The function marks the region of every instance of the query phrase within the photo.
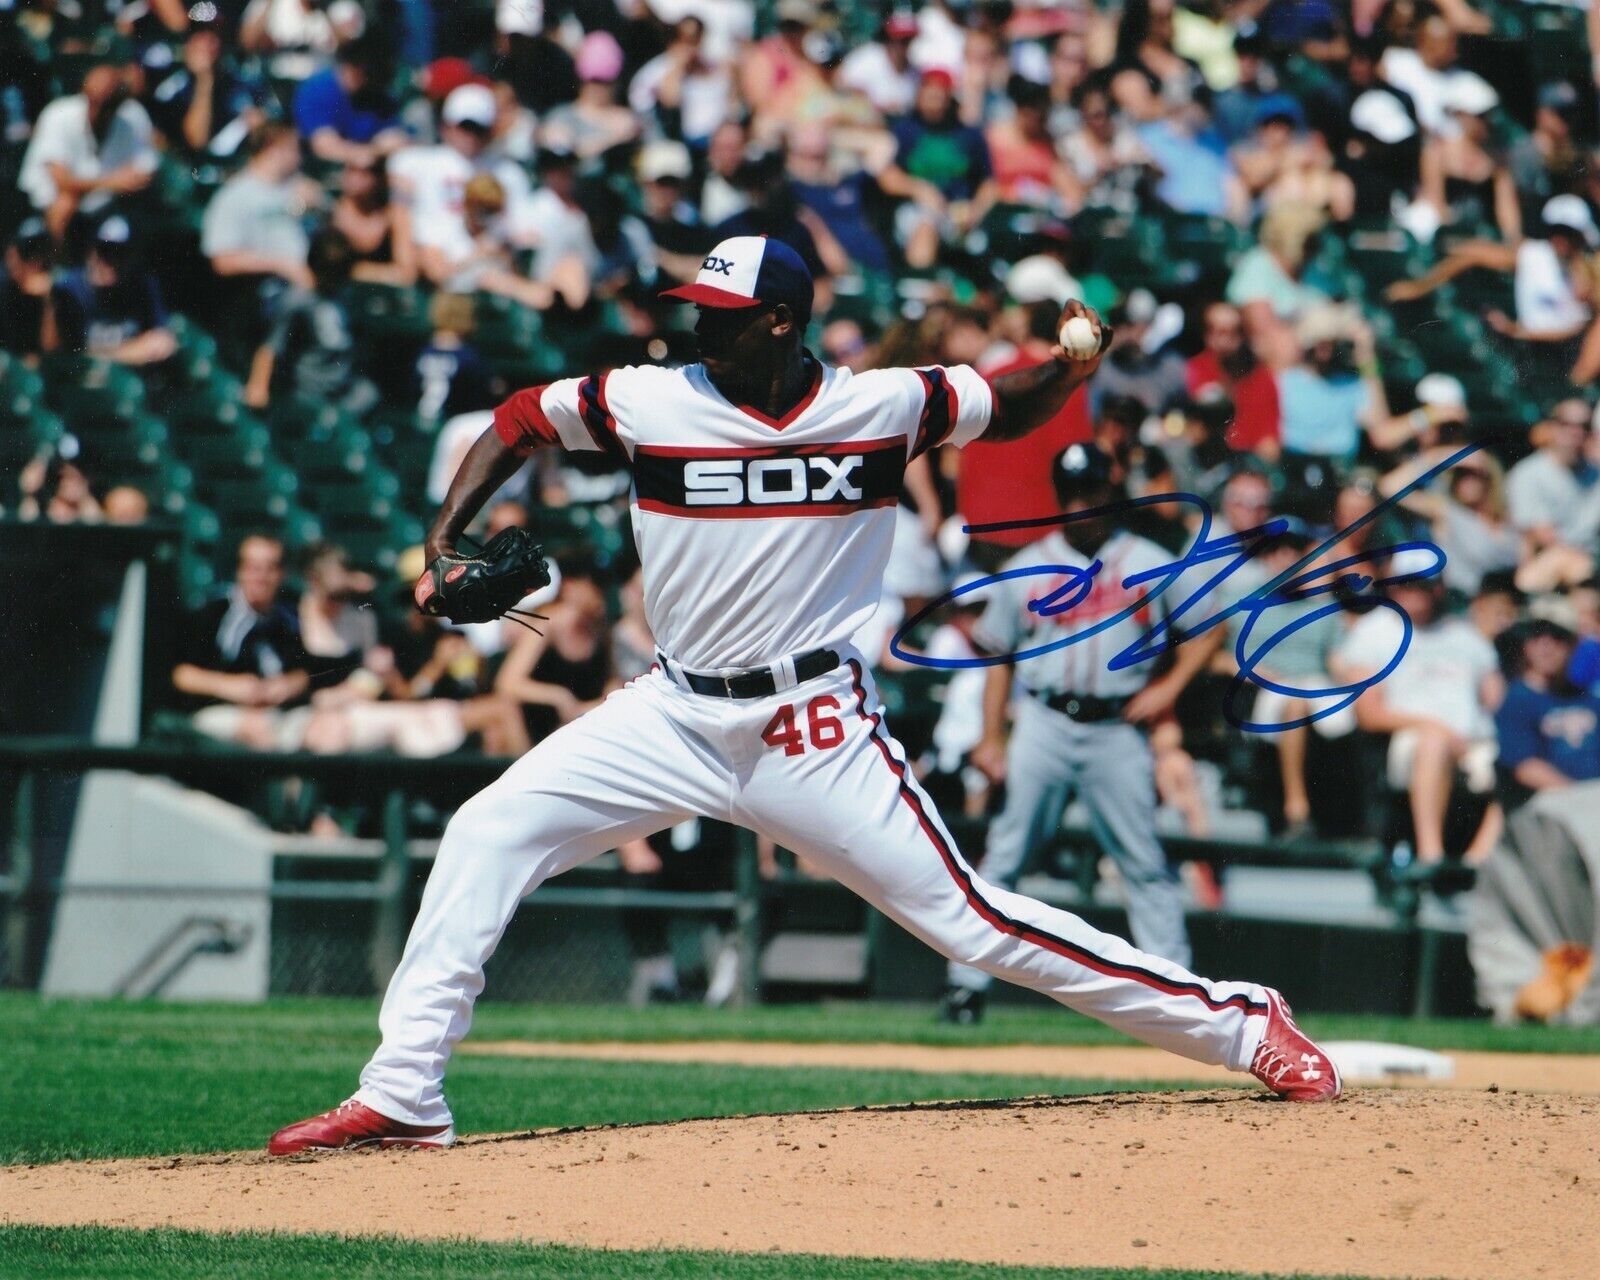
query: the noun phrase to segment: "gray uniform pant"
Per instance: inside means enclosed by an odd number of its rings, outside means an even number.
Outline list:
[[[1055,833],[1067,805],[1076,793],[1085,802],[1099,846],[1116,862],[1124,882],[1132,940],[1138,948],[1188,968],[1191,961],[1180,881],[1168,864],[1155,830],[1156,797],[1152,754],[1143,730],[1122,721],[1082,724],[1028,696],[1018,704],[1008,752],[1007,801],[989,829],[985,852],[978,869],[988,882],[1014,889],[1030,854]],[[947,974],[950,985],[985,991],[993,978],[976,968],[952,963]]]

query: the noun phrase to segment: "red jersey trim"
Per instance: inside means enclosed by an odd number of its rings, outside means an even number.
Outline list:
[[[832,441],[792,446],[736,447],[713,447],[658,445],[640,445],[636,452],[641,455],[668,457],[725,457],[748,458],[801,456],[839,452],[872,452],[903,447],[903,437],[896,436],[858,441]]]
[[[493,427],[501,441],[524,457],[537,445],[560,444],[559,434],[542,407],[542,396],[547,388],[547,384],[517,391],[494,410]]]
[[[745,508],[723,507],[687,508],[642,498],[636,500],[635,505],[639,511],[678,518],[719,520],[849,516],[864,510],[894,506],[899,499],[896,495],[877,499],[839,504],[806,503],[765,505]]]

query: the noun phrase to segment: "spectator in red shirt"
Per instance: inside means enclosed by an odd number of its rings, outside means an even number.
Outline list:
[[[960,451],[956,498],[958,510],[966,523],[977,525],[1049,515],[1060,510],[1051,479],[1051,463],[1070,443],[1090,441],[1092,434],[1087,395],[1081,388],[1053,420],[1021,439],[1003,443],[976,441]],[[1028,311],[1028,337],[1011,357],[982,371],[989,378],[1045,363],[1058,339],[1055,329],[1061,308],[1052,300],[1033,304]],[[992,572],[1017,549],[1051,533],[1053,526],[1042,526],[973,535],[968,554],[984,572]]]
[[[1276,461],[1281,452],[1280,419],[1277,387],[1269,368],[1258,363],[1245,337],[1242,314],[1234,305],[1219,301],[1208,306],[1204,314],[1204,349],[1189,360],[1185,374],[1189,396],[1198,398],[1208,387],[1219,387],[1235,404],[1235,416],[1225,439],[1231,449],[1241,452],[1252,452],[1269,462]]]

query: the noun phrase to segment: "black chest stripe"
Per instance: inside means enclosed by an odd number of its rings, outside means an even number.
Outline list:
[[[637,446],[634,458],[635,497],[640,510],[683,517],[719,519],[841,515],[894,504],[899,494],[905,462],[905,439],[897,438],[822,445],[774,446],[751,449]]]

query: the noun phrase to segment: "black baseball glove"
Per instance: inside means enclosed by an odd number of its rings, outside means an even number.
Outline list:
[[[541,547],[527,529],[511,526],[498,533],[474,555],[446,554],[434,559],[418,581],[414,593],[417,606],[424,613],[460,623],[477,623],[495,620],[508,613],[517,613],[515,606],[530,593],[550,583],[551,575]]]

